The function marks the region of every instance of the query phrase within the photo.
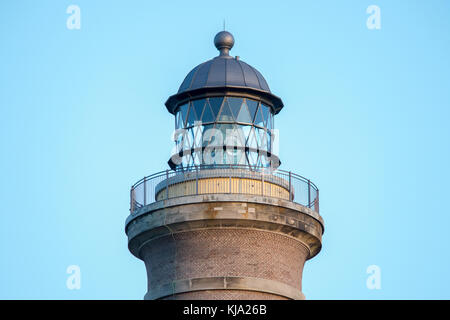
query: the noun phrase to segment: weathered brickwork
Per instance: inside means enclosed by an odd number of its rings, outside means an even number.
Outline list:
[[[188,279],[206,277],[232,276],[249,277],[276,280],[301,290],[302,269],[308,254],[307,248],[298,241],[283,235],[264,231],[240,229],[208,229],[196,231],[184,232],[160,238],[148,243],[142,251],[142,255],[146,264],[149,282],[149,290],[175,280]],[[244,293],[233,293],[240,296]]]

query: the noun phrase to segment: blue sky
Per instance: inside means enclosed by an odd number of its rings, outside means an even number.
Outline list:
[[[326,224],[322,252],[306,264],[303,279],[303,291],[308,299],[448,299],[450,279],[449,234],[450,214],[447,203],[449,195],[450,41],[449,1],[420,1],[226,1],[13,1],[0,3],[0,255],[0,299],[142,299],[146,291],[145,265],[128,252],[124,226],[129,206],[129,187],[143,176],[165,169],[172,147],[170,136],[175,122],[164,106],[167,97],[176,92],[185,75],[198,64],[217,55],[213,42],[214,35],[223,28],[223,19],[237,41],[231,52],[258,69],[265,77],[274,93],[283,99],[285,107],[275,118],[275,127],[280,129],[280,155],[283,170],[291,170],[311,179],[320,188],[321,212]],[[81,269],[81,290],[67,290],[66,267],[77,264]],[[81,30],[70,30],[66,28],[67,6],[77,4],[81,10]],[[366,26],[368,5],[378,5],[381,10],[381,30],[369,30]],[[381,268],[381,290],[368,290],[366,268],[374,264]]]

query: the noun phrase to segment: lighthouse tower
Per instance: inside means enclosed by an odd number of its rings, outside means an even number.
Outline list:
[[[321,240],[325,224],[319,213],[319,190],[310,180],[292,172],[280,169],[281,162],[276,153],[277,131],[274,126],[274,118],[283,108],[283,101],[271,92],[266,81],[259,71],[236,57],[229,55],[235,41],[231,33],[223,31],[216,35],[214,43],[219,52],[218,56],[197,66],[186,76],[177,93],[169,97],[165,105],[175,120],[174,151],[166,170],[145,177],[132,186],[130,214],[127,219],[125,228],[130,252],[146,264],[148,289],[144,299],[305,299],[302,289],[302,274],[305,261],[317,255],[321,249]]]

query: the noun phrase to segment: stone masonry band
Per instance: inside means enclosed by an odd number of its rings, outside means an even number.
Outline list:
[[[248,297],[248,295],[259,295],[258,298],[265,296],[270,299],[283,299],[304,300],[305,297],[301,291],[288,285],[277,281],[258,278],[242,277],[203,277],[205,278],[185,279],[175,281],[151,290],[145,296],[145,300],[164,299],[169,299],[177,294],[177,298],[189,299],[199,297],[200,291],[208,291],[208,295],[214,294],[222,296],[233,292],[234,298],[240,294],[244,294],[244,297]]]

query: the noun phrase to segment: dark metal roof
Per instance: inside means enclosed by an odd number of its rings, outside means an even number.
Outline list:
[[[230,86],[251,88],[263,91],[270,92],[269,86],[260,72],[246,63],[230,56],[219,56],[197,66],[188,74],[179,88],[178,93],[206,87],[225,87]]]
[[[282,100],[278,97],[272,94],[266,81],[259,71],[242,61],[237,57],[233,57],[228,54],[234,44],[234,38],[230,32],[222,31],[217,34],[214,40],[215,47],[220,51],[220,55],[199,65],[189,72],[180,87],[177,94],[171,96],[166,102],[166,106],[169,112],[174,114],[178,105],[189,99],[194,99],[202,96],[216,96],[222,94],[235,94],[263,100],[271,106],[275,114],[279,112],[283,106]]]

